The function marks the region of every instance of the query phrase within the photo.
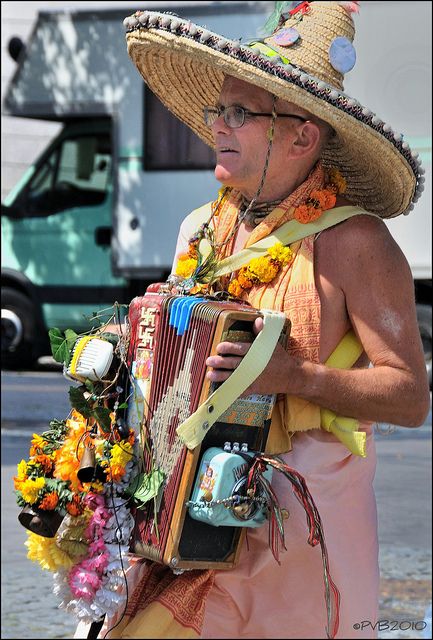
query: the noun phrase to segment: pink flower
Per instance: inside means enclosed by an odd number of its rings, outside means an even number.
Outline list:
[[[88,601],[92,600],[95,596],[95,593],[101,585],[101,579],[95,572],[87,570],[84,566],[88,561],[84,561],[83,563],[74,567],[69,574],[69,584],[71,591],[75,597],[81,597]]]

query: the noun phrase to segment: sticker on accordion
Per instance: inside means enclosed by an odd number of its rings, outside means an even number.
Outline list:
[[[266,420],[270,419],[276,398],[276,394],[270,395],[254,394],[237,399],[217,421],[229,424],[241,424],[254,427],[256,426],[261,427]]]
[[[130,389],[127,414],[127,425],[138,433],[144,418],[145,399],[148,393],[148,387],[150,383],[150,360],[145,361],[141,360],[133,361],[131,372],[133,389]]]

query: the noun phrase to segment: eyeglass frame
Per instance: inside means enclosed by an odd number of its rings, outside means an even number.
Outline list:
[[[212,127],[218,118],[223,114],[224,122],[229,128],[234,129],[241,128],[245,123],[246,116],[263,116],[270,117],[275,115],[277,117],[290,117],[299,119],[305,123],[309,121],[308,119],[296,114],[274,113],[253,112],[239,105],[230,105],[226,107],[222,106],[214,106],[216,107],[207,106],[203,107],[203,114],[204,122],[207,127]],[[228,124],[226,117],[228,110],[234,108],[241,110],[243,115],[242,122],[240,125],[234,127]],[[218,114],[212,124],[208,124],[207,119],[207,113]]]

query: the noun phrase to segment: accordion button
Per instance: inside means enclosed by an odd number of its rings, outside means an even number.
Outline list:
[[[209,405],[207,409],[208,411],[208,413],[212,413],[214,409],[214,406],[213,405]]]
[[[209,427],[210,426],[208,422],[207,421],[202,424],[202,428],[205,432]]]

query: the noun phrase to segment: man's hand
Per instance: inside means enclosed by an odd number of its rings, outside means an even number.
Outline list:
[[[278,344],[274,351],[270,361],[262,373],[245,392],[244,395],[255,393],[263,394],[284,393],[285,389],[284,385],[290,362],[290,358],[282,346]],[[206,360],[207,366],[212,368],[206,375],[207,379],[213,382],[221,383],[228,379],[233,372],[239,365],[251,346],[251,343],[237,342],[223,342],[218,344],[217,349],[217,355],[211,356]],[[255,336],[263,329],[263,318],[257,318],[254,323],[253,328]]]

